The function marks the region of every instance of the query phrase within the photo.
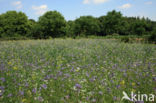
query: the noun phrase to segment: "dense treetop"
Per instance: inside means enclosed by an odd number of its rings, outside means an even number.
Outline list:
[[[11,11],[9,11],[5,13],[0,15],[0,37],[9,37],[26,36],[29,30],[29,25],[27,16],[23,13],[21,12]]]
[[[97,18],[96,18],[92,16],[82,16],[73,21],[66,21],[61,13],[60,13],[56,11],[49,11],[44,14],[44,15],[40,16],[38,21],[36,21],[32,19],[28,19],[28,18],[25,13],[13,11],[9,11],[0,15],[0,38],[12,37],[16,37],[39,38],[45,38],[54,37],[52,38],[59,37],[66,37],[87,36],[94,35],[99,36],[103,36],[116,34],[121,35],[136,35],[140,36],[145,35],[151,35],[152,39],[156,33],[156,22],[151,20],[147,18],[131,17],[124,17],[121,13],[114,10],[113,11],[106,13],[108,14]]]
[[[48,12],[43,15],[44,16],[39,17],[38,25],[40,26],[41,35],[45,38],[49,37],[49,36],[53,37],[57,37],[64,36],[65,34],[65,32],[66,22],[64,18],[59,12],[55,11],[48,11]]]

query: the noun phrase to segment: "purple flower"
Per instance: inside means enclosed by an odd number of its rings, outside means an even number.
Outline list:
[[[66,68],[62,67],[61,70],[64,70]]]
[[[27,87],[30,85],[26,82],[25,85]]]
[[[5,87],[4,86],[0,86],[0,90],[4,90]]]
[[[19,93],[22,97],[24,95],[24,91],[19,91]]]
[[[35,93],[36,93],[36,88],[33,88],[32,92]]]
[[[0,92],[0,98],[3,94],[3,92]]]
[[[46,75],[45,80],[49,80],[50,79],[50,75]]]
[[[70,76],[71,75],[67,73],[63,75],[66,77],[64,78],[69,78]]]
[[[12,96],[11,92],[10,95],[9,93],[7,97],[11,97]]]
[[[127,73],[124,73],[123,76],[126,77],[127,77]]]
[[[0,80],[3,82],[5,82],[5,78],[3,77],[1,77]]]
[[[75,84],[75,86],[77,89],[81,89],[82,88],[80,84]]]
[[[45,83],[44,85],[43,83],[42,88],[47,89],[47,85]]]
[[[60,70],[57,75],[59,76],[63,76],[61,75],[63,74]]]
[[[113,100],[116,101],[117,99],[116,95],[115,97],[114,95]]]
[[[96,76],[92,76],[94,77],[90,78],[90,82],[94,82],[95,81],[97,77]]]
[[[89,97],[86,97],[87,102],[89,99]]]
[[[140,85],[140,82],[137,82],[137,85]]]
[[[74,72],[74,67],[72,67],[72,70],[71,68],[70,72]]]
[[[18,83],[18,87],[19,86],[22,84]]]
[[[98,94],[103,95],[103,92],[101,91],[98,92],[100,93]]]
[[[89,77],[89,73],[86,73],[86,76]]]
[[[118,89],[122,86],[119,85],[117,85],[116,88]]]
[[[153,77],[153,81],[156,81],[156,77]]]

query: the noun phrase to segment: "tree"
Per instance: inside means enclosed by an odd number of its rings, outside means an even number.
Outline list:
[[[2,33],[4,32],[3,25],[4,24],[3,21],[4,23],[3,17],[4,16],[0,15],[0,38],[2,38]]]
[[[0,29],[1,37],[13,37],[26,36],[26,35],[28,32],[28,25],[29,27],[28,23],[28,19],[26,15],[24,13],[20,12],[13,11],[9,11],[5,13],[0,15]]]
[[[125,35],[136,35],[141,36],[146,35],[143,37],[148,37],[150,36],[149,40],[155,40],[156,29],[156,22],[151,20],[147,18],[133,17],[123,17],[121,13],[114,10],[110,12],[108,12],[106,16],[102,16],[98,18],[96,18],[92,16],[82,16],[73,21],[68,21],[67,23],[63,16],[59,12],[55,11],[50,11],[46,12],[43,16],[39,17],[39,19],[36,23],[36,21],[32,19],[27,20],[29,19],[27,17],[23,12],[9,11],[0,15],[0,38],[5,38],[5,37],[9,39],[11,38],[20,39],[20,37],[25,37],[34,38],[45,39],[51,37],[55,38],[56,37],[61,37],[65,36],[69,37],[84,36],[97,35],[102,36],[114,34]]]
[[[70,20],[67,22],[66,30],[66,34],[68,34],[65,36],[70,37],[75,37],[74,30],[74,28],[75,22]]]
[[[132,29],[133,27],[134,34],[138,35],[142,36],[141,35],[145,34],[145,29],[146,25],[144,21],[139,19],[139,17],[134,23],[132,26],[133,26]]]
[[[43,15],[44,16],[39,17],[38,26],[39,27],[41,32],[41,36],[44,38],[53,37],[60,37],[65,35],[65,32],[66,22],[64,18],[59,12],[55,11],[49,11],[47,12]]]
[[[100,35],[107,35],[115,33],[119,33],[120,32],[123,21],[122,22],[123,18],[122,20],[122,14],[119,12],[117,12],[114,10],[110,12],[108,12],[106,16],[102,16],[99,18],[100,24],[101,29],[100,27],[100,29],[102,34]]]
[[[102,16],[98,18],[99,22],[100,31],[98,35],[100,36],[104,36],[107,35],[106,32],[106,16]]]
[[[125,18],[128,24],[128,28],[127,26],[128,30],[125,31],[130,32],[127,34],[132,35],[137,35],[142,36],[143,35],[147,35],[151,34],[152,31],[154,26],[152,26],[152,22],[147,18],[148,19],[143,18],[141,19],[138,17],[127,17]]]
[[[31,38],[35,37],[34,36],[35,31],[34,31],[36,27],[37,22],[35,20],[31,19],[29,19],[28,22],[29,26],[29,30],[27,36],[27,37]]]
[[[155,43],[156,45],[156,27],[155,27],[152,32],[149,38],[148,39],[149,41]]]
[[[83,34],[87,36],[90,35],[95,35],[99,32],[100,28],[99,27],[99,23],[97,19],[91,16],[81,16],[81,17],[75,20],[74,30],[76,35],[80,35]]]

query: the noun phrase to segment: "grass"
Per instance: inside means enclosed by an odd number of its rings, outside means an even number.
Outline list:
[[[143,94],[156,94],[156,46],[151,44],[134,44],[122,43],[115,40],[99,39],[55,39],[51,40],[37,40],[15,41],[6,41],[0,42],[0,103],[41,103],[39,102],[48,103],[131,103],[125,100],[121,101],[123,91],[127,92],[130,96],[130,92],[138,93],[139,92]]]

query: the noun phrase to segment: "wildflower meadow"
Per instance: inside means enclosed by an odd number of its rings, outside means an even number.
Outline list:
[[[122,43],[116,40],[98,39],[54,39],[50,40],[36,40],[4,41],[0,42],[0,103],[133,103],[127,100],[122,100],[124,90],[129,96],[131,92],[143,94],[156,94],[156,45],[152,44],[147,44],[131,43],[133,44],[126,43]],[[146,99],[143,103],[149,103]],[[156,97],[155,99],[152,103],[156,103]]]

